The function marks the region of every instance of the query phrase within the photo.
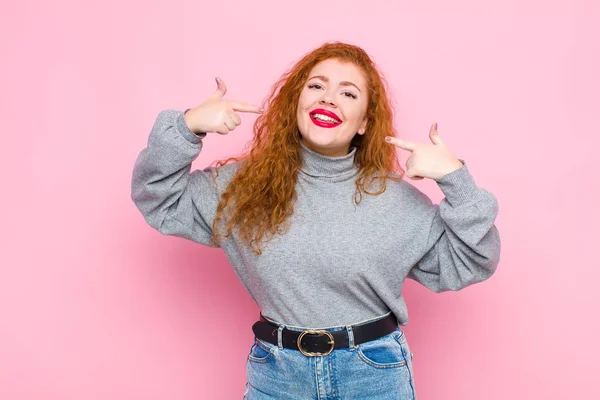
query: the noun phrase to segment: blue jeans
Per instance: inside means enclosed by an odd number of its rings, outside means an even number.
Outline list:
[[[355,345],[353,340],[352,327],[346,326],[327,328],[326,331],[348,330],[349,348],[334,349],[331,353],[325,356],[306,356],[297,350],[281,347],[281,332],[283,328],[301,331],[308,328],[285,326],[276,322],[279,327],[277,345],[256,338],[248,354],[246,366],[247,383],[243,399],[328,400],[332,399],[357,400],[416,400],[413,373],[412,356],[404,332],[398,327],[391,333],[374,340]],[[361,324],[385,317],[389,314],[361,322]]]

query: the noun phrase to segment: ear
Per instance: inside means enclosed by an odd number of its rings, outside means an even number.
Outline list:
[[[367,119],[366,116],[362,123],[357,133],[363,136],[366,131],[367,121]]]

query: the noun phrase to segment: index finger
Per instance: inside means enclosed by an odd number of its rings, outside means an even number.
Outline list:
[[[418,144],[414,142],[409,141],[394,137],[387,136],[386,139],[387,142],[392,144],[396,146],[411,152],[415,150],[417,148]]]
[[[230,104],[234,111],[248,112],[257,113],[261,113],[265,110],[259,106],[247,103],[231,101]]]

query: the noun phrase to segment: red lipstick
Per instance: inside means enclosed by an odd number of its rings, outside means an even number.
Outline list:
[[[319,109],[312,110],[309,114],[312,121],[314,123],[318,126],[328,128],[332,128],[337,126],[341,124],[341,118],[334,113],[330,111],[323,109]],[[320,120],[315,118],[313,114],[320,114],[332,118],[337,122]]]

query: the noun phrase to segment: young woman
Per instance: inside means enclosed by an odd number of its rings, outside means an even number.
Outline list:
[[[391,107],[382,78],[370,57],[358,46],[330,42],[305,55],[273,88],[263,107],[225,99],[226,85],[217,78],[217,91],[201,104],[184,112],[161,110],[151,131],[147,147],[140,152],[133,171],[132,197],[148,224],[165,234],[186,238],[201,244],[222,248],[245,289],[262,310],[259,319],[252,327],[256,339],[248,354],[245,399],[416,399],[411,351],[401,325],[407,325],[408,315],[402,291],[405,278],[414,279],[435,292],[460,289],[490,278],[499,263],[500,237],[494,222],[499,208],[495,196],[476,185],[464,161],[456,158],[438,135],[436,123],[429,132],[430,143],[422,144],[395,139]],[[202,140],[208,133],[227,134],[240,125],[240,112],[258,113],[251,149],[244,156],[219,162],[217,166],[191,171],[191,164],[202,150]],[[404,179],[434,179],[446,197],[437,205]],[[411,152],[405,172],[398,166],[397,147]]]

